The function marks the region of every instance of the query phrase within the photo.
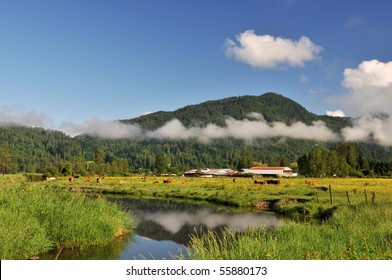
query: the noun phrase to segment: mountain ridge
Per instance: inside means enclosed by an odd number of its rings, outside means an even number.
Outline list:
[[[198,126],[205,126],[208,124],[213,123],[224,128],[226,118],[230,117],[238,120],[242,120],[248,118],[250,113],[260,113],[266,122],[282,122],[289,125],[295,122],[302,122],[308,125],[312,124],[312,122],[321,120],[330,128],[335,131],[349,124],[351,118],[331,117],[324,115],[317,115],[308,111],[306,108],[291,99],[277,93],[269,92],[257,96],[249,95],[239,96],[207,101],[193,105],[188,105],[172,111],[160,111],[134,118],[120,120],[120,122],[127,124],[139,124],[142,128],[150,130],[156,129],[172,119],[178,119],[185,127]]]

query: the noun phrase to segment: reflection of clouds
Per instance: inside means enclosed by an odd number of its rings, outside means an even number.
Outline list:
[[[173,234],[177,233],[184,225],[188,224],[193,226],[204,225],[209,228],[213,228],[221,226],[238,231],[242,231],[248,227],[265,226],[275,226],[278,224],[278,220],[274,215],[243,213],[233,214],[217,213],[207,209],[202,209],[194,213],[181,212],[183,213],[172,211],[160,211],[153,213],[146,213],[143,219],[152,221],[160,225]]]

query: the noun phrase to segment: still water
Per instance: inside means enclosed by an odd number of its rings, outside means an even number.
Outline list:
[[[275,214],[255,212],[236,212],[235,209],[225,208],[218,208],[215,206],[203,204],[202,205],[189,202],[183,202],[168,200],[139,199],[127,198],[123,197],[119,198],[110,197],[108,200],[119,204],[131,213],[133,219],[137,222],[137,226],[133,235],[129,237],[117,240],[104,247],[90,248],[87,250],[76,250],[66,249],[61,252],[57,259],[102,260],[109,259],[174,259],[180,253],[187,258],[187,252],[186,248],[189,244],[190,236],[209,230],[213,230],[218,232],[228,229],[241,232],[248,227],[262,226],[271,227],[275,227],[280,223]],[[52,254],[42,257],[48,259],[53,258],[59,252],[53,252]]]

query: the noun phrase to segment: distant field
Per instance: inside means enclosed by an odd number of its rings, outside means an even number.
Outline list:
[[[232,178],[168,177],[155,177],[134,176],[132,177],[102,177],[100,183],[95,180],[99,177],[91,177],[91,182],[86,182],[86,177],[77,178],[74,182],[69,182],[68,177],[55,178],[57,180],[30,183],[40,185],[51,185],[71,189],[75,191],[93,192],[119,194],[127,194],[137,197],[169,198],[202,200],[240,207],[248,207],[252,208],[264,201],[295,203],[314,203],[325,206],[350,204],[355,205],[372,202],[372,191],[374,195],[374,202],[392,202],[392,179],[378,178],[280,178],[280,185],[255,184],[253,178],[235,178],[235,183]],[[27,179],[21,175],[0,176],[0,186],[17,184]],[[171,180],[169,184],[162,183],[165,180]],[[332,203],[329,189],[331,185]],[[256,178],[261,182],[265,178]],[[315,184],[307,184],[306,180]]]

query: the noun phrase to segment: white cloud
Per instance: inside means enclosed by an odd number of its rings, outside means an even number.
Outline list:
[[[363,115],[372,112],[383,112],[392,113],[392,62],[383,63],[377,60],[373,60],[369,61],[364,61],[354,69],[348,68],[344,70],[344,79],[341,84],[349,90],[349,93],[339,100],[345,107],[345,111],[355,115]]]
[[[137,125],[130,125],[124,124],[118,121],[110,121],[106,122],[98,119],[99,118],[92,118],[81,124],[63,123],[60,128],[60,130],[72,137],[83,134],[85,134],[107,138],[113,139],[126,138],[136,138],[142,135],[142,129]]]
[[[307,37],[303,36],[297,42],[289,39],[267,35],[256,35],[253,30],[246,30],[246,31],[236,36],[237,43],[230,39],[226,39],[225,52],[227,56],[257,68],[275,68],[283,65],[287,65],[297,67],[303,67],[305,62],[316,59],[322,48],[316,45]]]
[[[149,112],[145,112],[140,115],[140,116],[144,116],[154,113],[154,111],[147,111]]]
[[[392,116],[387,114],[370,114],[354,119],[352,125],[344,128],[338,134],[332,131],[321,121],[314,122],[310,125],[301,122],[297,122],[290,125],[280,122],[267,123],[260,113],[251,112],[247,115],[248,119],[241,120],[237,120],[230,117],[226,118],[226,124],[224,128],[211,123],[204,127],[193,127],[187,128],[177,119],[172,120],[155,130],[144,130],[138,125],[131,125],[122,123],[118,121],[103,121],[96,118],[91,118],[82,124],[63,123],[58,129],[72,137],[83,134],[113,139],[118,139],[122,138],[131,139],[139,138],[144,139],[177,140],[185,140],[194,139],[206,143],[215,139],[233,138],[248,141],[253,141],[259,139],[266,139],[274,137],[312,140],[323,141],[334,141],[338,140],[349,141],[358,141],[363,142],[372,141],[381,145],[388,146],[392,145]],[[39,126],[49,121],[46,115],[33,112],[28,112],[10,107],[0,107],[0,124],[19,124],[29,126]],[[334,111],[327,111],[327,115],[344,116],[344,112],[340,110]]]
[[[327,110],[326,113],[327,116],[336,117],[345,117],[345,113],[342,110],[338,109],[339,110],[331,111]]]
[[[0,106],[0,124],[17,124],[34,127],[44,127],[53,126],[53,121],[46,114],[33,111],[26,111],[25,107],[17,106]]]
[[[168,122],[163,126],[153,131],[149,131],[145,133],[147,138],[169,139],[180,139],[184,140],[192,138],[197,139],[203,142],[207,142],[214,139],[227,138],[232,138],[250,141],[258,139],[264,139],[274,137],[283,137],[324,141],[335,141],[337,137],[323,122],[319,121],[315,122],[311,125],[307,125],[301,122],[297,122],[289,126],[280,122],[275,122],[270,124],[261,119],[251,120],[238,120],[231,118],[226,118],[226,127],[220,127],[214,124],[209,124],[205,127],[196,127],[186,128],[179,120],[175,119]]]
[[[387,146],[392,144],[392,116],[387,116],[367,114],[354,120],[352,127],[343,128],[341,132],[342,136],[345,141],[361,141],[365,142],[371,140],[381,145]]]
[[[267,123],[261,114],[253,112],[247,115],[249,119],[237,120],[230,117],[226,118],[226,127],[221,127],[211,123],[203,127],[185,127],[178,119],[174,119],[166,123],[162,126],[154,130],[145,130],[137,125],[129,125],[116,121],[106,122],[93,117],[82,124],[63,123],[59,129],[72,137],[79,135],[84,134],[114,139],[123,138],[133,139],[138,138],[156,139],[177,140],[183,140],[196,139],[205,143],[215,139],[231,138],[252,141],[258,139],[265,139],[273,137],[283,137],[324,141],[334,141],[338,137],[321,121],[315,122],[311,125],[307,125],[301,122],[297,122],[289,126],[281,122]]]

